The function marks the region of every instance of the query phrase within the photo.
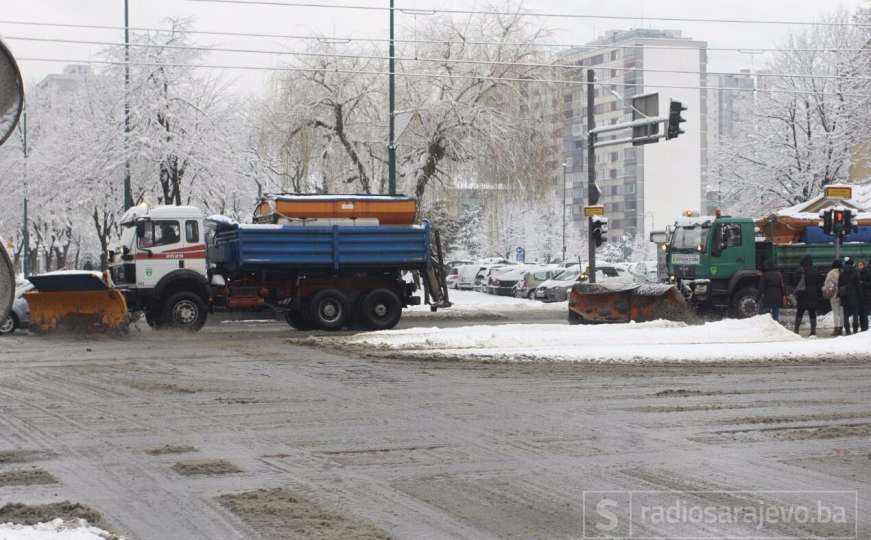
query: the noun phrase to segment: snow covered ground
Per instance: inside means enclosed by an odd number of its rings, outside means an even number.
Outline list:
[[[416,328],[361,334],[344,338],[344,344],[382,350],[396,350],[405,355],[433,357],[469,357],[478,359],[515,361],[649,362],[654,361],[745,361],[778,359],[783,360],[842,358],[866,359],[871,349],[871,333],[829,340],[800,338],[765,315],[743,320],[726,320],[692,327],[680,322],[659,321],[637,324],[582,326],[543,324],[516,324],[497,326],[469,326],[453,328]]]
[[[417,317],[436,316],[440,318],[485,318],[505,316],[533,311],[551,314],[556,318],[567,314],[567,302],[545,303],[536,300],[492,295],[474,291],[450,290],[449,297],[453,306],[433,314],[428,305],[413,306],[404,310],[404,316]]]
[[[56,519],[52,521],[29,526],[10,523],[0,524],[0,540],[103,540],[114,537],[106,531],[89,525],[85,520],[67,521]]]

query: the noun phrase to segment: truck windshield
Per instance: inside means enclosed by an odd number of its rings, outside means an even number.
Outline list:
[[[672,234],[671,244],[671,248],[677,250],[696,250],[700,246],[705,246],[710,229],[710,226],[699,225],[690,227],[677,227]]]

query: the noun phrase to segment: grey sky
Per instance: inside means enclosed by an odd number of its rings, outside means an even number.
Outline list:
[[[197,29],[238,32],[378,37],[387,36],[387,13],[328,9],[210,4],[180,0],[131,0],[131,26],[156,27],[165,17],[195,17]],[[852,10],[863,4],[863,0],[840,0],[836,2],[777,0],[688,1],[684,0],[623,0],[597,1],[527,0],[524,7],[536,11],[638,16],[811,20],[842,7]],[[777,46],[792,28],[788,26],[682,23],[590,21],[546,18],[537,20],[556,31],[552,39],[560,42],[583,43],[610,29],[642,26],[683,30],[684,35],[709,42],[709,46],[752,48]],[[123,25],[123,0],[4,0],[1,19],[88,24]],[[61,58],[73,60],[92,58],[99,47],[64,44],[47,44],[10,40],[9,44],[17,56]],[[0,24],[2,36],[28,36],[121,41],[124,35],[119,31],[59,29]],[[200,44],[229,47],[277,49],[288,47],[299,48],[301,44],[291,45],[273,39],[197,36]],[[751,60],[759,66],[763,59],[740,53],[710,52],[708,69],[730,71],[751,67]],[[280,60],[272,55],[213,53],[205,61],[218,64],[275,66]],[[237,81],[236,88],[246,92],[258,92],[262,86],[266,73],[227,70],[226,77]],[[396,0],[396,8],[468,8],[473,4],[467,0]],[[50,73],[61,71],[63,64],[25,61],[21,63],[25,80],[30,84]],[[398,13],[399,37],[412,37],[415,17]],[[387,0],[330,0],[335,3],[387,6]],[[425,15],[417,15],[417,23],[422,24]]]

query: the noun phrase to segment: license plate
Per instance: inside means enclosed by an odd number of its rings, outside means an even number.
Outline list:
[[[700,253],[694,253],[693,254],[687,253],[672,253],[671,258],[672,264],[679,265],[696,265],[700,264]]]

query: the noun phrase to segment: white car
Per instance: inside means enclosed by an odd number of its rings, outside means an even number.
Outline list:
[[[475,279],[477,274],[482,268],[482,266],[477,264],[472,264],[468,265],[464,265],[457,268],[457,276],[452,287],[462,290],[472,290],[475,285]]]

